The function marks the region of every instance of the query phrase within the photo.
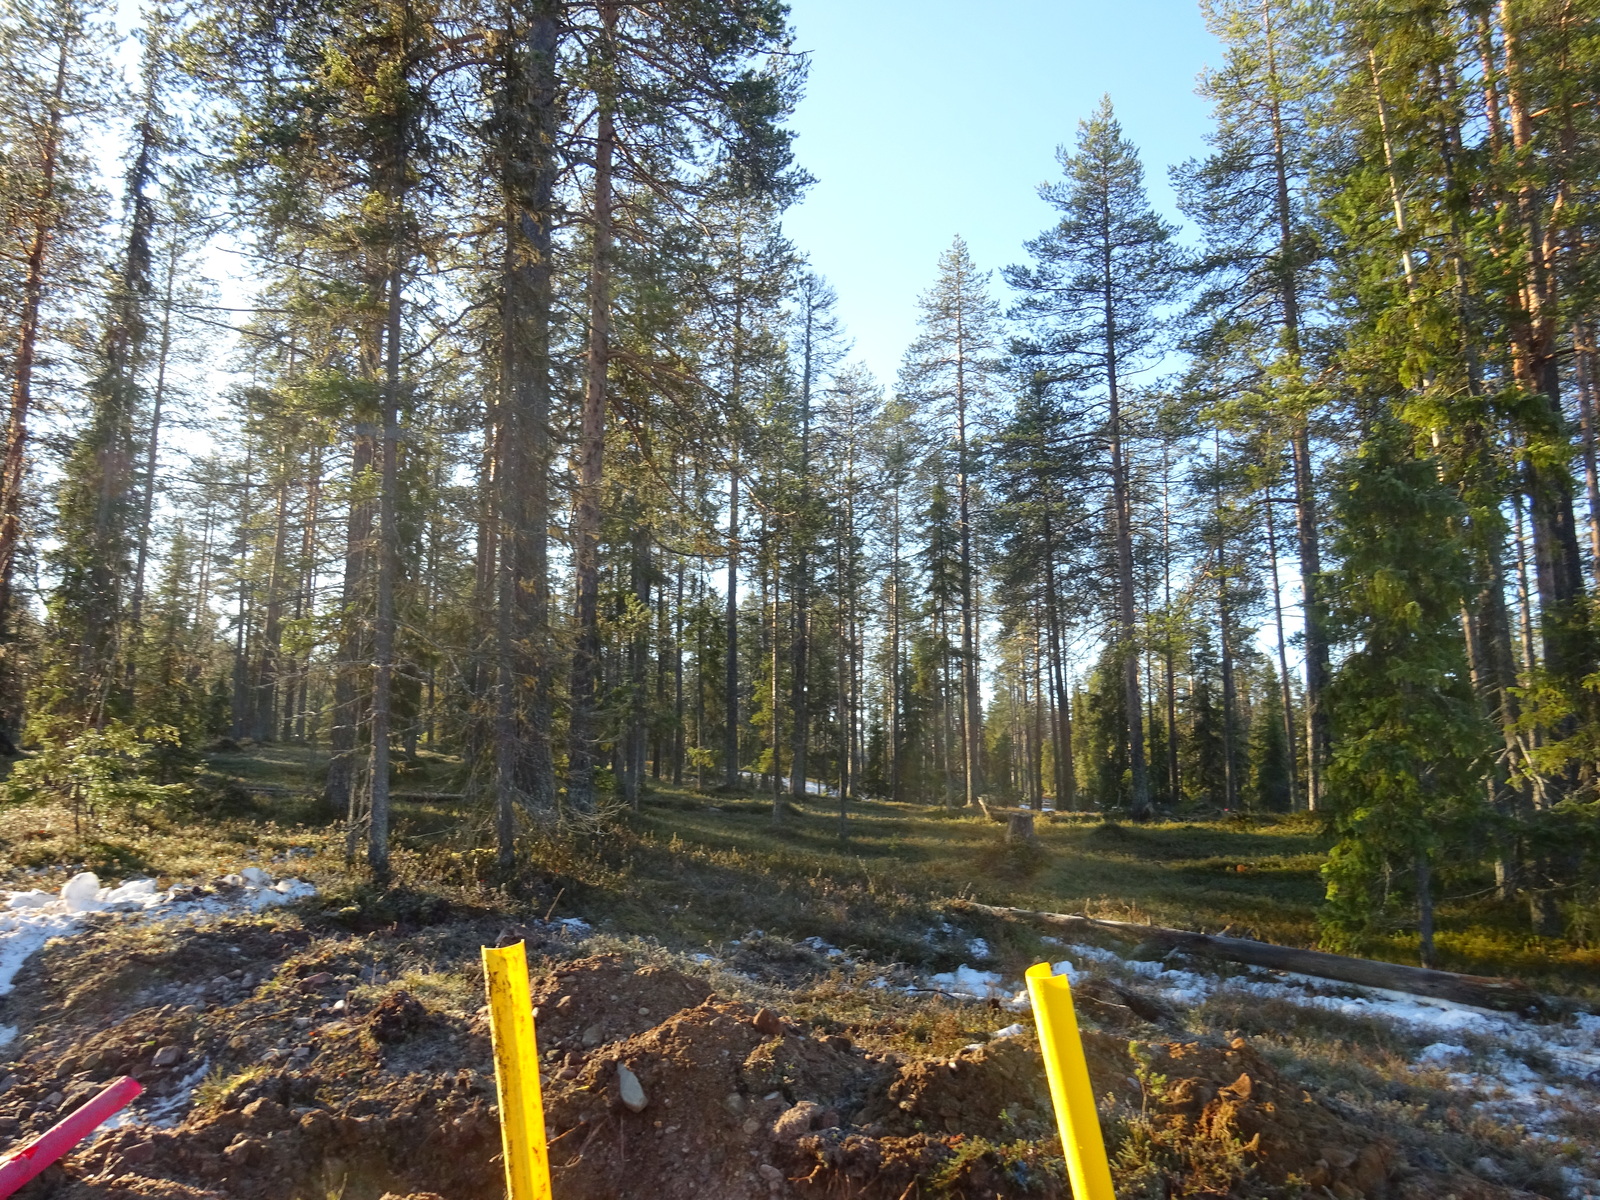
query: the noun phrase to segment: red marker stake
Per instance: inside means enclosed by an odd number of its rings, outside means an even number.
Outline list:
[[[110,1084],[97,1095],[24,1147],[0,1160],[0,1200],[5,1200],[65,1155],[104,1121],[127,1105],[143,1091],[142,1085],[130,1077],[121,1077]]]

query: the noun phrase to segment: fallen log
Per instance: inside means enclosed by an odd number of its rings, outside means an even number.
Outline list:
[[[1520,981],[1470,975],[1345,956],[1245,939],[1084,916],[985,905],[970,901],[957,901],[954,905],[991,915],[1031,921],[1077,932],[1098,931],[1133,940],[1161,943],[1186,952],[1204,954],[1247,965],[1291,972],[1362,986],[1389,990],[1499,1011],[1524,1012],[1543,1009],[1543,997]]]

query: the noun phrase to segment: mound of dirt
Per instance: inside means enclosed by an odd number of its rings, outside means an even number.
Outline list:
[[[932,1131],[1009,1140],[1024,1135],[1046,1138],[1053,1129],[1053,1114],[1041,1058],[1036,1050],[1019,1039],[1010,1038],[964,1049],[952,1058],[919,1061],[903,1065],[884,1089],[873,1097],[861,1115],[863,1124],[900,1137]]]
[[[537,1036],[541,1050],[579,1051],[628,1038],[653,1027],[672,1014],[700,1004],[712,994],[709,985],[679,972],[650,966],[637,969],[613,955],[564,963],[531,981],[532,1001],[536,1012]]]
[[[373,978],[384,939],[337,933],[300,952],[303,936],[240,936],[261,954],[234,952],[223,930],[151,952],[151,962],[114,965],[109,945],[54,946],[41,956],[19,1059],[1,1070],[0,1135],[11,1141],[43,1127],[116,1073],[135,1073],[170,1110],[171,1127],[140,1123],[108,1132],[30,1188],[24,1200],[286,1200],[339,1194],[345,1200],[498,1200],[504,1190],[487,1020],[470,994],[446,1006],[424,988],[352,989],[358,977]],[[576,1200],[748,1200],[752,1197],[1063,1197],[1065,1185],[1042,1063],[1030,1037],[1000,1039],[935,1058],[865,1054],[846,1037],[714,996],[704,980],[615,956],[533,961],[547,1127],[556,1194]],[[1115,1144],[1139,1151],[1117,1168],[1137,1192],[1158,1195],[1176,1179],[1193,1194],[1417,1200],[1453,1194],[1464,1200],[1508,1200],[1517,1194],[1494,1185],[1410,1170],[1395,1147],[1294,1087],[1245,1042],[1129,1041],[1127,1034],[1159,1032],[1167,1018],[1160,1006],[1129,990],[1083,988],[1085,1018],[1115,1031],[1086,1029],[1084,1040],[1106,1127]],[[454,930],[444,951],[456,972],[475,972],[478,935],[489,927]],[[86,977],[97,1004],[64,1004]]]

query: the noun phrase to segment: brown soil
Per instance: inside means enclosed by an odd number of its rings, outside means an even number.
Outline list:
[[[26,1200],[497,1200],[504,1193],[485,1015],[431,1001],[427,992],[384,983],[379,964],[425,950],[462,968],[498,931],[470,925],[403,938],[380,934],[313,937],[286,918],[282,928],[177,930],[137,955],[93,932],[36,956],[0,1016],[24,1026],[17,1060],[1,1068],[0,1135],[7,1143],[39,1130],[118,1073],[135,1074],[158,1102],[210,1075],[214,1079],[172,1129],[134,1126],[108,1132],[22,1193]],[[717,998],[703,980],[614,957],[536,959],[534,987],[555,1192],[562,1200],[743,1200],[750,1197],[1060,1197],[1066,1192],[1041,1063],[1032,1038],[1003,1039],[935,1058],[876,1054],[775,1012]],[[1392,1142],[1354,1125],[1287,1081],[1242,1039],[1223,1046],[1176,1040],[1162,1006],[1126,989],[1091,984],[1080,991],[1091,1071],[1113,1145],[1144,1147],[1138,1161],[1161,1168],[1148,1185],[1129,1167],[1129,1194],[1372,1197],[1505,1200],[1517,1194],[1488,1184],[1412,1170]],[[646,1095],[640,1112],[622,1104],[618,1068],[633,1072]],[[349,994],[363,980],[386,992],[366,1004]]]

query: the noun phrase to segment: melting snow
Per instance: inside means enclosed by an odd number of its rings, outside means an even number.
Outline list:
[[[314,886],[292,877],[274,883],[264,870],[249,866],[237,874],[224,877],[223,883],[232,885],[232,894],[213,894],[194,899],[192,889],[180,887],[160,891],[154,879],[131,879],[116,887],[104,887],[93,873],[83,872],[72,877],[57,893],[32,890],[0,893],[0,997],[12,991],[16,975],[28,958],[52,938],[72,933],[90,912],[146,913],[158,920],[191,919],[243,910],[260,910],[317,894]],[[0,1027],[0,1047],[8,1043],[17,1034],[13,1027]]]
[[[1333,984],[1326,980],[1288,973],[1221,978],[1152,961],[1125,960],[1110,950],[1088,945],[1067,945],[1078,964],[1102,966],[1141,978],[1152,992],[1168,1003],[1189,1008],[1214,997],[1250,996],[1408,1027],[1415,1034],[1445,1035],[1418,1050],[1412,1062],[1422,1070],[1447,1070],[1449,1085],[1472,1094],[1468,1101],[1488,1119],[1523,1128],[1529,1137],[1550,1142],[1569,1141],[1554,1127],[1573,1111],[1600,1107],[1600,1014],[1579,1014],[1566,1023],[1541,1023],[1516,1016],[1398,992]],[[944,992],[983,999],[1002,991],[1000,976],[964,966],[954,973],[931,976],[930,983]],[[1600,1155],[1595,1147],[1573,1145],[1583,1156],[1583,1170],[1569,1169],[1568,1180],[1573,1197],[1600,1196]],[[1031,1012],[1029,995],[1012,983],[1006,990],[1016,992],[1003,1006],[1015,1012]],[[1076,983],[1087,973],[1071,959],[1052,964],[1052,971]],[[1476,1051],[1456,1038],[1493,1048]],[[1340,995],[1323,994],[1337,987]]]
[[[936,974],[929,977],[930,986],[948,994],[982,1000],[998,995],[1002,992],[1002,976],[996,972],[982,971],[962,963],[955,971]]]

